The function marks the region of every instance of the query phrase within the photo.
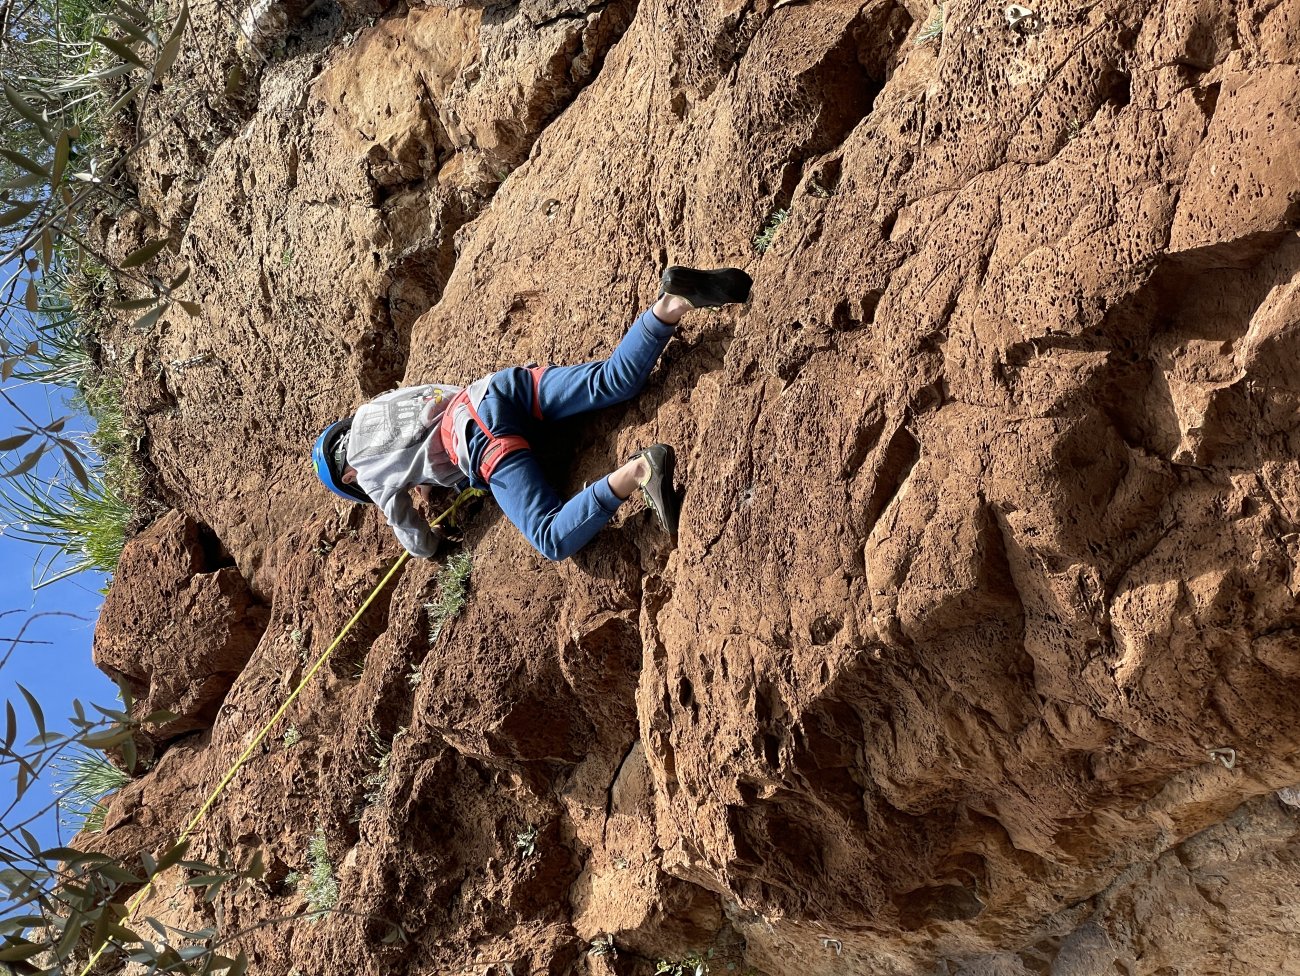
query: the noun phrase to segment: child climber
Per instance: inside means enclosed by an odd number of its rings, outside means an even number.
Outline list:
[[[678,500],[673,487],[674,455],[670,446],[658,443],[637,453],[625,464],[563,503],[545,480],[529,443],[544,423],[627,401],[640,392],[683,314],[691,309],[747,302],[752,281],[739,269],[702,270],[673,266],[663,273],[658,301],[635,321],[609,359],[574,366],[510,367],[481,378],[465,388],[433,384],[390,391],[362,406],[355,415],[332,424],[318,437],[313,449],[314,468],[325,486],[348,501],[377,503],[403,546],[414,556],[433,557],[439,540],[413,509],[407,490],[413,487],[428,497],[428,486],[488,488],[508,518],[547,559],[563,560],[581,549],[639,487],[666,532],[677,534]]]

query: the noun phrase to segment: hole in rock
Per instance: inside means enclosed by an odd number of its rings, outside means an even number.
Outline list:
[[[1131,98],[1131,79],[1128,73],[1114,69],[1110,69],[1103,74],[1100,85],[1100,92],[1104,103],[1119,109],[1123,108],[1130,104]]]

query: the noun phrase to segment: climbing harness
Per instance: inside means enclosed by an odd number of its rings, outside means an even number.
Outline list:
[[[442,416],[439,430],[443,446],[452,461],[469,478],[476,474],[470,470],[467,439],[464,433],[467,419],[472,419],[489,441],[481,460],[477,474],[483,482],[488,482],[497,466],[509,455],[520,450],[530,450],[527,439],[517,435],[497,436],[485,424],[477,409],[486,394],[490,376],[482,378],[459,392],[452,398]],[[540,407],[540,380],[547,366],[527,367],[532,379],[533,396],[531,414],[538,421],[544,419]]]
[[[409,552],[403,552],[355,613],[303,677],[285,701],[256,735],[212,791],[169,849],[173,850],[185,843],[224,790],[265,739],[270,731],[296,700],[307,685],[326,663],[335,650],[393,577],[409,558]],[[451,506],[429,523],[434,528],[447,519],[454,526],[456,516],[463,504],[486,493],[477,489],[466,489],[460,493]],[[128,923],[153,888],[156,875],[148,878],[143,888],[127,902],[122,924]],[[87,976],[109,944],[107,939],[93,954],[79,976]]]

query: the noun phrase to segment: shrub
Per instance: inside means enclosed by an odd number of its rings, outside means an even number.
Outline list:
[[[373,770],[364,777],[362,784],[366,791],[364,795],[364,806],[371,806],[382,803],[385,799],[391,760],[392,742],[385,743],[377,729],[372,726],[367,730],[371,745],[366,758],[374,766]],[[393,738],[393,742],[406,733],[406,729],[401,727]]]
[[[130,781],[130,776],[113,764],[101,753],[83,748],[59,756],[54,764],[62,778],[53,787],[59,802],[63,825],[73,830],[85,829],[92,832],[102,831],[107,805],[103,800],[106,795],[118,791]]]
[[[128,426],[122,401],[123,387],[120,376],[95,371],[93,364],[79,365],[71,351],[60,366],[51,358],[46,368],[82,378],[70,405],[90,415],[95,429],[87,435],[63,433],[63,420],[51,426],[50,437],[62,459],[64,470],[52,477],[31,470],[19,472],[27,460],[10,469],[10,477],[0,480],[0,534],[47,549],[45,558],[37,560],[36,588],[89,568],[110,574],[116,567],[128,535],[141,519],[140,499],[142,478],[136,460],[136,437]]]
[[[693,950],[680,960],[672,960],[662,959],[657,961],[655,972],[656,976],[709,976],[710,970],[709,960],[713,957],[713,949],[703,954]]]
[[[941,5],[934,12],[918,34],[915,44],[919,46],[942,37],[944,32],[944,12]]]
[[[87,475],[86,484],[46,484],[31,475],[22,475],[0,482],[0,510],[7,522],[0,529],[8,537],[42,546],[53,551],[42,567],[38,562],[38,587],[83,570],[113,571],[121,555],[128,529],[135,519],[135,509],[125,498],[121,484],[128,476],[125,472],[115,473],[110,465]],[[56,559],[62,557],[71,565],[53,576],[48,575]]]
[[[436,642],[445,624],[459,614],[466,601],[472,568],[472,554],[463,550],[449,558],[436,578],[436,598],[425,605],[429,626],[429,645]]]
[[[756,253],[763,254],[769,248],[779,228],[790,217],[790,211],[786,209],[776,209],[769,216],[762,230],[754,237],[753,244]]]
[[[318,917],[333,909],[337,904],[339,892],[338,885],[329,856],[327,842],[323,829],[319,827],[308,843],[308,858],[309,870],[302,890],[307,900],[309,912]]]

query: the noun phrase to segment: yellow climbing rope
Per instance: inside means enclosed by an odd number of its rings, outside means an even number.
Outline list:
[[[355,613],[303,677],[285,701],[257,734],[193,816],[170,849],[174,850],[188,840],[195,828],[211,808],[219,796],[266,737],[274,725],[285,713],[389,582],[409,558],[409,553],[404,551]],[[465,489],[457,497],[451,506],[429,523],[432,528],[445,521],[456,526],[460,509],[463,504],[486,493],[477,489]],[[126,905],[127,911],[122,923],[129,922],[152,889],[156,873],[147,880],[145,886]],[[107,939],[93,954],[79,976],[86,976],[109,945]]]

